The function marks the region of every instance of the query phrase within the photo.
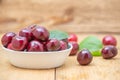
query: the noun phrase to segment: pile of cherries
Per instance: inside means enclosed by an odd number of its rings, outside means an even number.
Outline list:
[[[115,37],[108,35],[109,36],[105,36],[102,41],[102,42],[104,46],[104,48],[102,48],[101,53],[103,58],[106,59],[110,59],[116,56],[118,52],[116,47],[117,43],[117,41]],[[88,49],[84,49],[79,52],[78,51],[77,61],[80,63],[78,64],[85,65],[89,64],[92,60],[93,57],[91,53]]]
[[[77,42],[78,40],[77,36],[75,34],[71,34],[69,35],[68,40],[73,45],[73,48],[71,52],[70,55],[76,55],[77,54],[77,60],[79,64],[81,64],[81,65],[86,65],[89,64],[92,60],[93,57],[91,53],[88,49],[83,49],[83,50],[79,51],[79,46]],[[77,53],[78,53],[78,54]]]
[[[77,36],[74,34],[70,34],[68,38],[67,39],[59,40],[54,38],[52,39],[49,38],[50,35],[48,30],[45,28],[38,25],[32,25],[19,31],[19,33],[17,34],[13,32],[9,32],[3,35],[2,39],[1,40],[3,46],[9,49],[17,51],[29,51],[27,52],[32,51],[32,52],[36,51],[34,52],[40,51],[38,52],[49,51],[57,51],[64,50],[68,48],[68,43],[71,43],[73,47],[71,52],[70,55],[76,55],[78,53],[77,58],[78,63],[82,65],[86,65],[90,63],[92,61],[93,57],[91,53],[88,49],[84,49],[78,52],[78,49],[79,51],[79,46],[77,42],[78,40]],[[102,41],[102,42],[104,46],[104,47],[101,51],[102,56],[104,59],[108,59],[112,58],[116,56],[118,52],[116,47],[117,43],[117,39],[116,41],[115,37],[111,36],[105,36]]]
[[[9,32],[3,35],[2,39],[1,40],[3,46],[9,49],[17,51],[26,51],[30,52],[30,51],[34,52],[35,50],[35,52],[40,51],[38,52],[49,51],[55,51],[64,50],[68,48],[68,43],[63,40],[59,40],[54,38],[55,39],[50,39],[49,36],[50,36],[49,31],[45,28],[38,25],[34,25],[30,26],[19,31],[19,33],[17,34],[13,32]]]
[[[104,47],[101,51],[102,55],[104,59],[109,59],[115,57],[118,53],[118,51],[116,47],[117,43],[117,41],[115,37],[111,36],[105,36],[102,41],[102,42],[105,46]]]
[[[86,65],[90,63],[91,63],[91,62],[93,58],[93,57],[90,51],[88,50],[90,49],[84,49],[80,51],[78,51],[79,49],[79,45],[77,43],[78,39],[76,35],[74,34],[70,34],[68,40],[73,46],[73,48],[70,54],[70,55],[74,55],[77,54],[77,59],[78,63],[82,65]],[[102,42],[104,46],[101,51],[101,54],[104,59],[110,59],[116,56],[118,52],[116,47],[117,43],[117,42],[116,38],[110,35],[108,35],[104,37],[102,41]]]

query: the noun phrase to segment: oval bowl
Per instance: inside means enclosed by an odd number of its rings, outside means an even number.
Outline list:
[[[4,47],[2,47],[7,54],[8,59],[12,65],[16,66],[17,67],[25,68],[34,69],[42,69],[55,68],[60,66],[64,64],[65,60],[68,56],[69,55],[71,50],[72,50],[72,46],[70,43],[68,46],[68,49],[59,51],[45,52],[31,52],[15,51],[11,50]]]

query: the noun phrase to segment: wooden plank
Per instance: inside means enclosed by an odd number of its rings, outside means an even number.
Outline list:
[[[9,62],[6,55],[6,52],[1,49],[1,46],[0,49],[0,80],[34,80],[32,79],[37,80],[54,80],[55,78],[55,69],[41,70],[37,70],[23,69],[12,66]]]
[[[56,80],[119,80],[120,71],[119,66],[120,68],[120,55],[118,52],[118,55],[114,58],[110,60],[106,60],[101,57],[94,57],[92,63],[90,65],[84,66],[79,65],[76,59],[76,56],[72,56],[68,57],[68,58],[63,66],[62,66],[58,68],[56,68]],[[79,41],[80,41],[87,36],[89,36],[84,34],[79,34]],[[98,36],[101,40],[104,35],[96,34],[95,34],[90,34],[88,35],[93,35]],[[119,41],[119,38],[120,40],[119,35],[115,35]],[[120,52],[120,47],[119,50]]]
[[[117,24],[114,23],[106,24],[107,23],[101,24],[95,24],[97,23],[92,24],[88,23],[89,24],[85,23],[87,24],[83,23],[80,23],[82,24],[77,25],[79,24],[64,24],[60,25],[48,26],[48,29],[51,30],[57,29],[58,31],[58,29],[64,31],[71,33],[77,33],[75,32],[80,33],[120,33],[120,24],[115,23]]]
[[[26,26],[34,23],[38,24],[45,25],[51,29],[57,29],[64,30],[68,32],[118,32],[116,33],[120,32],[120,9],[119,5],[120,1],[118,0],[90,0],[92,1],[86,0],[74,0],[74,2],[71,0],[41,0],[43,1],[35,0],[29,0],[29,2],[24,0],[11,0],[13,1],[7,0],[2,0],[0,6],[0,32],[4,32],[5,31],[9,28],[9,30],[16,29],[20,29]],[[68,17],[66,22],[66,16]]]

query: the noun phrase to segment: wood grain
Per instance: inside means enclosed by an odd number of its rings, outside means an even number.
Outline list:
[[[51,29],[58,29],[65,30],[68,32],[109,32],[115,32],[119,33],[120,31],[120,9],[119,5],[120,1],[118,0],[90,0],[92,1],[86,0],[74,0],[74,2],[71,0],[39,0],[31,0],[27,1],[23,0],[2,0],[2,2],[0,5],[0,32],[2,33],[6,31],[8,28],[11,32],[14,29],[20,29],[27,26],[27,25],[34,24],[38,24],[45,25]],[[67,14],[68,19],[71,19],[66,21],[65,18]],[[55,17],[58,19],[53,19],[53,17]],[[58,24],[55,23],[60,23]]]
[[[56,73],[56,80],[103,80],[101,79],[108,80],[118,80],[120,79],[119,77],[120,73],[119,66],[120,62],[120,58],[119,58],[120,56],[118,56],[115,58],[111,60],[105,60],[100,57],[94,57],[92,63],[90,65],[86,66],[80,66],[76,60],[76,56],[72,56],[74,57],[69,57],[67,60],[65,65],[59,68],[57,68]]]
[[[120,76],[120,72],[119,65],[120,67],[119,63],[120,65],[120,55],[118,52],[118,55],[114,58],[110,60],[106,60],[101,57],[93,57],[92,63],[86,66],[83,66],[79,65],[76,59],[77,56],[71,56],[67,58],[69,59],[67,59],[65,64],[63,66],[56,69],[56,80],[118,80],[120,79],[119,74]],[[80,41],[87,36],[89,35],[80,34],[78,35],[79,37],[79,41]],[[92,35],[100,37],[98,38],[100,39],[105,35],[101,35],[91,34]],[[119,39],[119,37],[116,38]]]
[[[1,49],[0,52],[0,80],[17,80],[15,79],[20,80],[34,80],[32,79],[38,80],[42,79],[43,80],[54,80],[54,69],[46,70],[36,70],[22,69],[12,66],[7,59],[6,56],[5,51],[4,53]]]

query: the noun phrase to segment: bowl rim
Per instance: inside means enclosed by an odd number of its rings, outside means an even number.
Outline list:
[[[42,54],[53,53],[51,52],[56,53],[58,53],[67,51],[72,49],[73,47],[71,43],[68,43],[68,47],[69,46],[67,49],[58,51],[54,51],[42,52],[31,52],[19,51],[11,50],[7,48],[6,49],[3,45],[2,47],[3,49],[9,52],[9,51],[12,52],[17,52],[17,54],[20,53],[25,54],[29,53],[30,54]]]

